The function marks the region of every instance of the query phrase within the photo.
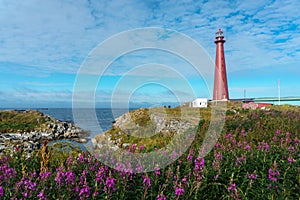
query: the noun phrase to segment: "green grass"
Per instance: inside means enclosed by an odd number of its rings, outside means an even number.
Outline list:
[[[0,133],[13,132],[26,132],[33,131],[38,128],[42,128],[45,121],[43,114],[38,111],[34,110],[30,110],[22,112],[20,111],[9,110],[9,111],[3,110],[5,111],[0,111]]]
[[[273,106],[268,110],[246,110],[233,103],[229,102],[225,124],[221,135],[213,149],[203,158],[203,164],[199,164],[199,153],[206,132],[210,122],[209,112],[211,108],[200,110],[202,117],[198,123],[197,134],[191,146],[179,159],[167,166],[161,167],[159,171],[136,174],[131,173],[129,169],[135,169],[137,163],[126,160],[127,172],[122,172],[109,167],[97,160],[89,153],[85,154],[75,147],[71,147],[67,144],[59,143],[52,147],[36,151],[30,159],[21,154],[21,149],[0,158],[0,174],[3,178],[1,180],[0,189],[0,198],[7,199],[11,198],[36,199],[43,195],[48,199],[139,199],[151,200],[165,197],[169,199],[269,199],[300,199],[300,181],[300,151],[299,147],[300,119],[300,107],[286,106]],[[127,133],[119,135],[120,129],[116,128],[109,131],[116,137],[123,137],[128,141],[145,147],[144,152],[153,151],[153,147],[161,147],[166,145],[172,137],[167,135],[159,134],[146,138],[128,137]],[[99,155],[114,163],[121,162],[108,150]],[[136,122],[147,121],[146,113],[153,113],[152,108],[140,115],[135,117]],[[276,181],[270,178],[272,170],[280,172],[276,177]],[[40,172],[51,172],[48,178],[41,178]],[[165,111],[171,114],[178,114],[180,109]],[[185,190],[179,195],[175,193],[178,187]],[[133,153],[139,150],[139,146],[130,149]],[[250,180],[249,175],[256,175],[254,179]],[[199,113],[196,109],[189,112]],[[187,130],[183,137],[192,130]],[[165,158],[162,152],[161,158]],[[151,185],[147,184],[147,179]]]

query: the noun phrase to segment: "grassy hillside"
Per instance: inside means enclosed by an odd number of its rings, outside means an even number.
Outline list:
[[[101,152],[101,156],[115,163],[116,167],[112,168],[102,163],[89,153],[80,153],[78,149],[59,144],[57,148],[48,148],[44,147],[29,158],[23,155],[17,150],[10,155],[0,157],[0,198],[7,199],[101,199],[129,199],[160,200],[215,199],[300,199],[300,145],[299,141],[300,131],[300,108],[293,106],[274,106],[267,110],[243,110],[238,104],[229,102],[225,124],[221,135],[211,151],[204,157],[199,156],[203,139],[210,123],[210,108],[199,111],[202,115],[197,128],[197,134],[190,148],[185,152],[174,162],[167,166],[158,166],[151,172],[132,173],[134,169],[146,167],[130,160],[119,161],[112,156],[111,152]],[[142,153],[152,150],[154,143],[158,149],[169,142],[166,136],[159,134],[146,140],[142,139],[138,140],[132,136],[127,140],[134,142],[135,148],[128,148],[133,153]],[[140,127],[149,125],[149,115],[154,110],[133,111],[133,118]],[[178,117],[179,108],[167,110],[169,119]],[[111,129],[109,133],[119,136],[119,130]],[[169,159],[165,153],[161,152],[158,156],[162,159]],[[62,148],[68,148],[70,153],[58,151]],[[143,146],[136,146],[136,142],[144,141]],[[176,113],[172,117],[170,113]]]
[[[41,112],[34,110],[23,111],[7,110],[3,110],[1,111],[0,112],[0,133],[13,132],[15,133],[20,132],[29,132],[41,127],[42,125],[46,120],[44,116]]]

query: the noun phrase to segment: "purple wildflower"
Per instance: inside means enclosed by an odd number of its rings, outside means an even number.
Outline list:
[[[113,178],[107,177],[106,182],[106,184],[109,188],[113,188],[115,184],[115,179]]]
[[[161,194],[160,193],[157,197],[157,200],[166,200],[166,199],[165,195]]]
[[[159,167],[155,167],[155,171],[153,172],[157,175],[160,175],[161,174],[160,169]]]
[[[290,157],[288,159],[289,164],[290,163],[294,163],[295,162],[294,158]]]
[[[219,161],[222,161],[222,153],[220,152],[219,151],[216,155],[216,159]]]
[[[236,166],[238,166],[238,167],[247,160],[245,159],[247,158],[242,157],[241,158],[237,158],[236,161]]]
[[[69,184],[73,185],[74,183],[75,177],[75,173],[73,172],[65,172],[65,180],[67,184]]]
[[[144,145],[140,145],[140,149],[141,151],[144,150],[145,146],[144,148]]]
[[[232,135],[230,134],[232,133],[228,133],[226,136],[227,139],[230,139]]]
[[[216,174],[214,177],[214,179],[218,179],[219,175],[220,174]]]
[[[85,160],[83,155],[81,153],[77,159],[79,162],[83,163]]]
[[[35,178],[37,174],[36,172],[32,172],[31,174],[30,172],[30,177],[33,178]]]
[[[190,162],[192,162],[193,156],[194,151],[192,147],[189,151],[189,153],[187,157],[187,160]]]
[[[204,158],[198,157],[194,162],[195,165],[194,170],[194,175],[196,176],[198,180],[202,180],[204,167],[204,162],[205,162]]]
[[[40,180],[46,180],[51,174],[51,172],[40,172],[39,177],[40,175]]]
[[[268,177],[270,181],[272,181],[276,182],[278,179],[278,175],[279,177],[280,173],[276,168],[275,166],[274,168],[270,168],[269,171]]]
[[[90,195],[90,187],[86,185],[84,185],[81,190],[80,189],[79,196],[81,197],[84,196],[82,197],[88,198]]]
[[[256,174],[248,174],[246,175],[248,179],[255,180],[256,179],[258,175]]]
[[[247,136],[245,135],[247,135],[245,130],[243,128],[241,131],[242,136],[245,137]]]
[[[40,199],[41,200],[46,200],[46,198],[44,194],[44,190],[41,190],[39,194],[37,195]]]
[[[67,158],[67,162],[66,160],[68,166],[70,166],[72,164],[73,160],[73,158],[71,156]]]
[[[236,186],[236,184],[235,183],[231,183],[227,189],[229,190],[227,191],[232,191],[236,192],[237,191]]]
[[[26,192],[22,192],[22,195],[26,198],[30,197],[28,196],[30,195]]]
[[[4,191],[2,186],[0,186],[0,196],[4,196]]]
[[[145,176],[143,176],[143,182],[144,186],[149,188],[151,185],[151,179],[149,177]]]
[[[175,194],[176,196],[180,196],[184,193],[184,189],[180,187],[177,187],[175,190]]]
[[[105,172],[104,168],[100,167],[98,170],[98,171],[95,176],[96,176],[95,179],[95,181],[100,181],[100,185],[102,182],[101,181],[103,180],[105,173]]]
[[[0,171],[3,171],[4,173],[4,177],[5,179],[9,179],[15,177],[17,174],[16,170],[13,168],[8,168],[5,164],[2,169],[1,167],[3,166],[0,167]]]

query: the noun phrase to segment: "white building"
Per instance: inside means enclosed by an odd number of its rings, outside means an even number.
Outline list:
[[[206,108],[208,104],[208,99],[206,98],[196,98],[195,100],[191,102],[190,107],[191,107]]]

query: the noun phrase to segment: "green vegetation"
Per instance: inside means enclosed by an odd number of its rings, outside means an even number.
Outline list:
[[[38,128],[42,128],[42,126],[45,122],[45,119],[42,113],[36,110],[20,111],[8,110],[10,111],[2,110],[4,111],[0,111],[0,133],[13,132],[15,133],[20,132],[29,132],[34,130]]]
[[[101,199],[142,199],[146,200],[189,199],[300,199],[300,143],[299,139],[300,127],[300,108],[292,106],[274,106],[267,110],[245,110],[233,103],[228,106],[226,121],[221,135],[214,147],[205,157],[200,157],[198,153],[202,151],[202,143],[210,122],[208,117],[203,116],[198,123],[197,134],[190,148],[185,152],[173,163],[165,167],[157,168],[152,172],[146,172],[135,174],[131,170],[137,168],[131,160],[125,160],[124,164],[113,158],[109,152],[102,152],[101,156],[116,164],[120,168],[116,169],[111,168],[97,160],[92,154],[82,152],[77,148],[63,143],[59,143],[52,147],[44,146],[41,150],[37,151],[29,158],[22,154],[22,149],[18,149],[14,152],[0,158],[0,198],[7,199]],[[165,134],[158,134],[143,140],[138,140],[132,136],[127,142],[133,142],[129,149],[133,153],[153,151],[153,144],[160,148],[170,141]],[[111,133],[118,138],[120,130],[112,129]],[[200,110],[200,114],[209,112],[210,108],[206,110]],[[162,151],[161,158],[168,159],[165,155]],[[177,108],[169,112],[179,113]],[[136,116],[137,121],[144,120]],[[189,134],[190,130],[181,136]],[[138,166],[142,169],[147,166]],[[152,108],[146,112],[151,113]],[[149,119],[146,115],[141,114]]]

